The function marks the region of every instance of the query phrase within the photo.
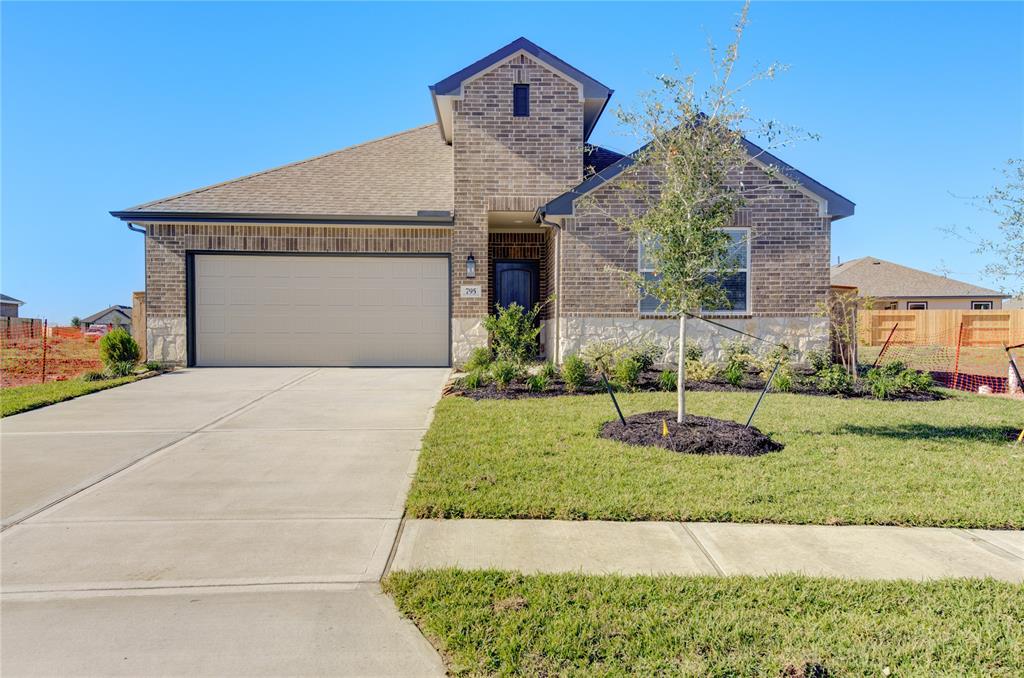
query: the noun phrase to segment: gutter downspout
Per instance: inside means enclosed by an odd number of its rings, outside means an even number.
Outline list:
[[[146,229],[140,228],[136,226],[130,222],[127,222],[127,226],[129,230],[139,233],[146,235]]]
[[[546,214],[540,206],[536,211],[534,216],[535,222],[553,228],[555,233],[555,269],[554,273],[555,279],[555,298],[554,321],[554,330],[552,334],[552,360],[557,364],[561,363],[559,359],[560,351],[561,288],[561,242],[562,228],[559,224],[546,220]]]

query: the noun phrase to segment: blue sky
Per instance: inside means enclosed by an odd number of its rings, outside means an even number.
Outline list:
[[[131,291],[143,288],[143,241],[107,212],[428,123],[434,115],[426,87],[522,34],[616,90],[612,104],[627,105],[678,57],[686,68],[706,68],[705,38],[710,34],[723,44],[740,3],[680,4],[550,3],[510,4],[42,3],[2,3],[2,214],[2,292],[27,301],[22,314],[62,321],[131,300]],[[780,61],[790,65],[790,72],[749,92],[745,101],[758,113],[819,133],[822,138],[779,153],[783,158],[857,203],[857,215],[833,226],[832,254],[847,259],[870,254],[934,272],[942,261],[961,279],[988,285],[977,273],[984,262],[938,230],[951,224],[993,232],[996,220],[959,197],[986,193],[999,178],[996,168],[1024,150],[1024,4],[942,3],[754,3],[742,63]],[[629,145],[606,112],[591,140],[626,152]]]

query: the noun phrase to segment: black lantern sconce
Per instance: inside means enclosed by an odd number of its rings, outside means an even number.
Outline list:
[[[472,253],[470,253],[466,261],[466,278],[475,278],[476,272],[476,264],[475,259]]]

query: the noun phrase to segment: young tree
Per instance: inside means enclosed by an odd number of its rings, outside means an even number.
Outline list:
[[[756,81],[774,78],[784,67],[775,63],[738,84],[733,82],[750,2],[745,3],[734,27],[734,38],[722,54],[710,45],[711,82],[702,89],[694,76],[658,75],[658,88],[644,95],[638,109],[617,111],[621,123],[646,144],[634,155],[634,163],[618,177],[612,190],[614,197],[588,195],[585,203],[637,236],[645,262],[655,275],[622,271],[629,285],[659,300],[661,310],[679,317],[677,400],[677,422],[685,420],[685,372],[686,316],[703,308],[726,308],[729,304],[721,283],[736,270],[737,260],[733,241],[723,228],[733,225],[737,210],[750,202],[774,199],[782,192],[763,179],[763,172],[774,175],[775,169],[752,165],[759,154],[744,142],[744,133],[756,133],[773,148],[796,139],[798,132],[772,121],[756,121],[738,99],[739,93]]]
[[[81,325],[81,321],[79,317],[77,316],[73,316],[70,321],[72,326],[76,328],[80,327]]]

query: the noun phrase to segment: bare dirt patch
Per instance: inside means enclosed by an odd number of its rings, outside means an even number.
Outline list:
[[[618,419],[607,423],[600,430],[600,436],[633,445],[658,446],[678,453],[709,455],[758,456],[783,449],[783,445],[773,440],[755,427],[748,427],[733,421],[693,415],[688,415],[681,424],[675,421],[675,412],[657,411],[638,414],[627,417],[625,427]],[[664,435],[666,427],[669,435]]]

